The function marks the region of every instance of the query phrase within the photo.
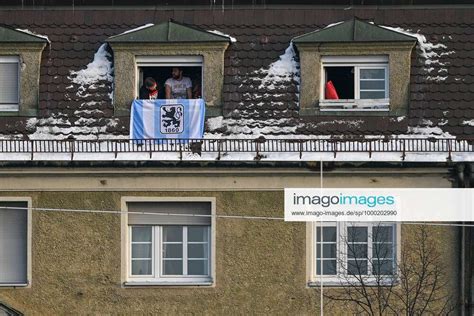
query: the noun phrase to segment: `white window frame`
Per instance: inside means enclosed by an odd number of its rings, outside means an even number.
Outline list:
[[[129,280],[134,280],[136,279],[142,282],[166,282],[178,283],[182,282],[201,283],[207,283],[212,282],[211,273],[211,257],[206,258],[208,261],[208,268],[207,275],[189,275],[187,272],[187,262],[188,264],[187,250],[189,244],[194,244],[195,242],[190,243],[187,239],[187,232],[189,227],[193,225],[154,225],[148,227],[152,227],[152,273],[149,275],[132,275],[132,258],[130,255],[129,276],[128,275]],[[167,226],[178,226],[183,228],[183,238],[181,244],[183,245],[182,249],[183,257],[181,258],[183,266],[183,275],[165,275],[163,271],[164,268],[163,261],[163,228]],[[210,256],[211,250],[211,231],[210,226],[207,226],[207,244],[208,248],[207,251]],[[129,228],[130,237],[133,227],[146,227],[145,225],[130,225]],[[131,238],[130,239],[130,252],[132,243]],[[203,225],[197,225],[201,227]]]
[[[138,97],[140,88],[143,84],[143,77],[140,68],[145,67],[201,67],[201,94],[204,99],[204,60],[203,56],[199,55],[178,55],[174,56],[135,56],[135,71],[136,85],[135,98]]]
[[[0,202],[23,202],[27,204],[27,247],[26,252],[27,260],[26,283],[19,283],[5,284],[7,283],[0,284],[0,288],[30,288],[32,283],[32,199],[29,197],[10,197],[6,196],[4,197],[0,197]]]
[[[400,244],[401,240],[401,228],[400,223],[384,222],[375,222],[309,222],[307,226],[308,257],[307,262],[309,266],[308,273],[308,287],[320,286],[321,282],[327,286],[342,286],[349,283],[354,284],[358,283],[356,277],[352,277],[347,274],[347,264],[348,260],[347,249],[347,244],[344,240],[347,236],[347,227],[352,226],[357,227],[368,227],[368,258],[372,258],[372,238],[371,233],[372,227],[383,226],[393,226],[393,253],[394,275],[384,275],[380,278],[396,283],[398,279],[397,270],[397,264],[401,256]],[[316,241],[317,227],[336,227],[336,252],[339,256],[336,261],[336,275],[317,275],[317,245]],[[364,275],[365,279],[366,285],[375,285],[376,276],[371,274],[370,259],[368,262],[368,274]],[[341,266],[342,262],[345,266]]]
[[[320,111],[389,111],[389,81],[390,75],[389,71],[388,56],[323,56],[321,59],[321,74],[320,97],[319,103]],[[354,99],[341,99],[335,100],[325,99],[325,86],[327,81],[325,67],[354,67]],[[360,69],[384,69],[385,75],[385,97],[381,99],[360,99]]]
[[[122,248],[121,274],[123,287],[162,286],[209,286],[214,287],[216,282],[216,269],[215,265],[216,259],[216,221],[215,217],[216,213],[216,199],[213,197],[130,197],[128,196],[121,199],[122,211],[121,222]],[[141,276],[131,275],[131,226],[148,226],[146,225],[128,225],[128,210],[127,203],[132,203],[134,202],[209,202],[211,205],[211,223],[208,230],[208,270],[209,274],[206,276],[163,276],[161,260],[162,252],[162,243],[161,238],[163,226],[195,226],[193,225],[147,225],[155,227],[152,231],[153,240],[152,253],[153,258],[152,265],[152,275]],[[208,226],[206,225],[195,225],[198,226]],[[185,251],[183,243],[183,252]]]
[[[17,67],[18,71],[17,78],[18,82],[17,84],[18,88],[17,95],[17,101],[16,103],[6,104],[0,104],[0,111],[9,112],[14,112],[19,111],[20,93],[20,57],[18,56],[0,56],[0,63],[17,63]]]

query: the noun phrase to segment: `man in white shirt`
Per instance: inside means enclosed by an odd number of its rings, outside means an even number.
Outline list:
[[[189,77],[183,77],[182,73],[183,73],[182,69],[178,67],[174,67],[172,70],[172,77],[166,80],[165,85],[165,95],[166,99],[192,99],[192,83]]]

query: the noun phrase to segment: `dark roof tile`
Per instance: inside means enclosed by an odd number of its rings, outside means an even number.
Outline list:
[[[238,9],[230,11],[187,10],[183,11],[164,10],[154,11],[139,10],[119,11],[115,10],[85,11],[77,10],[73,12],[56,10],[26,11],[0,11],[0,17],[3,23],[33,30],[50,37],[52,43],[43,53],[40,82],[40,114],[47,116],[63,112],[70,121],[77,122],[78,116],[97,120],[88,122],[87,126],[104,126],[113,115],[112,105],[107,95],[112,89],[108,82],[105,87],[91,90],[92,95],[82,98],[76,95],[78,85],[72,85],[68,78],[70,71],[83,69],[92,61],[95,51],[108,37],[150,22],[158,23],[165,22],[172,17],[182,22],[193,23],[207,30],[216,29],[236,37],[237,43],[231,44],[226,53],[224,85],[224,114],[265,121],[269,118],[294,118],[292,122],[283,121],[280,125],[298,125],[297,133],[308,134],[402,134],[407,132],[408,123],[417,124],[423,119],[430,120],[435,124],[448,120],[441,127],[458,136],[472,135],[474,129],[461,123],[474,117],[474,58],[471,54],[474,50],[474,15],[472,11],[459,9],[431,10],[428,15],[425,11],[393,8],[389,10],[365,8],[347,11],[336,9],[306,10],[265,10]],[[298,116],[297,83],[289,81],[274,85],[275,91],[261,83],[266,74],[257,70],[266,69],[285,51],[291,38],[324,27],[330,23],[349,19],[354,15],[372,20],[379,24],[397,26],[419,31],[434,43],[441,43],[454,53],[438,58],[444,65],[430,65],[434,68],[429,74],[419,55],[413,54],[411,74],[411,97],[408,118],[399,122],[395,119],[363,116],[350,118],[338,116],[331,116],[302,118]],[[14,118],[0,118],[0,132],[26,132],[23,120]],[[120,118],[117,126],[107,126],[105,132],[125,136],[128,131],[127,118]],[[448,77],[440,82],[432,82],[426,79],[428,75],[434,77],[440,75]],[[97,110],[74,114],[76,110]],[[83,105],[98,100],[97,104]],[[91,132],[85,129],[83,135]],[[446,67],[447,72],[439,71]]]

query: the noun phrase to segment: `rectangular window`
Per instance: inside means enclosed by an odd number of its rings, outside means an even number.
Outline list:
[[[397,250],[396,244],[397,236],[397,225],[390,223],[367,223],[328,222],[320,224],[314,224],[315,229],[313,229],[315,245],[313,252],[315,263],[315,267],[312,278],[317,282],[323,278],[323,282],[334,285],[359,279],[362,277],[370,282],[370,277],[387,277],[395,276],[396,272]]]
[[[0,286],[26,286],[28,283],[28,202],[6,202],[0,201]]]
[[[157,99],[166,99],[165,87],[167,80],[172,78],[173,68],[179,68],[182,72],[182,77],[181,82],[184,88],[174,86],[178,91],[171,91],[171,98],[180,98],[186,96],[185,92],[190,82],[191,90],[191,98],[194,99],[202,98],[203,90],[203,76],[202,72],[203,66],[203,56],[136,56],[137,72],[137,87],[136,98],[145,98],[143,91],[146,88],[144,84],[147,78],[153,78],[157,84],[158,90]]]
[[[212,284],[212,278],[211,209],[211,203],[207,202],[133,202],[127,203],[128,209],[129,239],[129,283],[152,284]]]
[[[322,61],[322,72],[323,76],[321,89],[322,93],[320,100],[320,107],[321,111],[341,110],[372,111],[389,110],[389,79],[388,58],[384,56],[323,56]]]
[[[19,111],[19,56],[0,56],[0,111]]]

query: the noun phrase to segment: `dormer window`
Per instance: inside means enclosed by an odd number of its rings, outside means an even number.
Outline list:
[[[37,113],[39,98],[39,84],[41,57],[42,52],[48,43],[48,39],[44,36],[35,34],[27,30],[23,30],[0,26],[0,116],[33,116]]]
[[[114,106],[116,115],[129,115],[131,102],[139,96],[139,91],[146,79],[151,77],[156,82],[159,90],[157,99],[167,99],[165,95],[165,82],[172,77],[173,68],[180,67],[183,77],[191,79],[192,99],[202,98],[206,106],[206,115],[214,116],[221,115],[222,107],[222,97],[224,78],[224,53],[232,40],[227,36],[196,28],[196,27],[175,22],[171,20],[157,25],[150,24],[106,39],[111,46],[114,53]],[[186,80],[185,89],[189,89],[189,80]]]
[[[370,23],[355,18],[348,21],[334,24],[323,29],[304,34],[293,39],[299,53],[301,74],[300,94],[300,115],[360,115],[388,115],[395,116],[406,115],[408,108],[411,59],[412,50],[416,43],[416,38]]]
[[[389,73],[388,56],[322,56],[322,66],[321,95],[319,103],[321,111],[332,111],[336,110],[345,111],[355,110],[366,111],[387,111],[389,108]]]
[[[168,80],[172,80],[173,69],[178,69],[182,71],[184,89],[187,88],[188,81],[190,81],[191,87],[191,98],[194,99],[202,98],[203,92],[203,66],[203,56],[136,56],[137,74],[137,86],[136,97],[140,99],[140,89],[143,89],[145,78],[152,78],[156,81],[158,88],[158,95],[157,99],[165,99],[166,95],[165,91]],[[176,99],[175,95],[171,92],[171,98]],[[179,97],[181,98],[188,98],[187,97]]]
[[[19,56],[0,56],[0,111],[18,111],[19,107]]]

